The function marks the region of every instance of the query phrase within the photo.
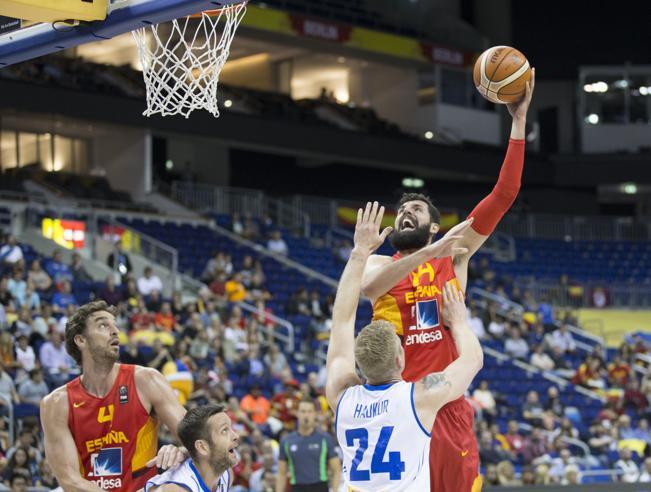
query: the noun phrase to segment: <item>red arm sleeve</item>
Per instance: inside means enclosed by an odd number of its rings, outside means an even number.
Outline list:
[[[489,195],[480,202],[468,216],[475,218],[471,227],[478,233],[482,235],[490,235],[504,215],[512,205],[516,198],[520,188],[524,161],[525,141],[521,140],[510,139],[509,144],[497,183]]]

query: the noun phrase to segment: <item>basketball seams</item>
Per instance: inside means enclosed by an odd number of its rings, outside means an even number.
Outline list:
[[[485,98],[495,103],[501,103],[506,104],[516,96],[524,93],[524,89],[514,92],[501,92],[502,89],[510,90],[514,90],[516,86],[520,86],[520,80],[525,78],[527,73],[530,69],[530,64],[526,57],[515,48],[508,46],[494,46],[484,51],[475,64],[476,88]],[[513,58],[507,64],[502,72],[510,74],[498,81],[493,80],[496,76],[504,61],[509,57]],[[498,61],[492,62],[492,59],[495,55],[495,50],[506,49],[506,52],[500,57]],[[486,75],[489,64],[494,64],[490,78]],[[513,72],[513,66],[517,66],[517,62],[521,62],[520,66]],[[501,96],[505,98],[510,100],[504,100]]]
[[[502,80],[497,82],[492,82],[492,84],[496,85],[496,91],[498,91],[504,87],[514,82],[525,74],[529,68],[529,64],[527,60],[525,60],[525,63],[516,71]]]

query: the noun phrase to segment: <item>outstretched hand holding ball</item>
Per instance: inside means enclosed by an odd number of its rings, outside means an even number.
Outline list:
[[[514,48],[506,46],[495,46],[483,52],[476,61],[473,72],[473,78],[475,86],[482,96],[494,103],[501,104],[518,103],[526,94],[530,99],[535,79],[535,70],[531,68],[529,62],[521,52]],[[510,107],[508,111],[513,114]]]

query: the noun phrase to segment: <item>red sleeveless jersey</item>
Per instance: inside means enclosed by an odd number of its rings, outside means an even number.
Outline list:
[[[442,290],[446,283],[453,282],[459,287],[451,257],[432,259],[421,265],[384,295],[377,299],[373,306],[373,320],[384,320],[393,324],[402,341],[405,352],[405,367],[402,378],[411,382],[418,381],[429,373],[442,371],[458,357],[455,342],[448,328],[444,327],[441,314]],[[392,257],[393,261],[400,259],[399,252]]]
[[[112,388],[104,398],[98,398],[86,392],[79,377],[67,384],[68,407],[69,415],[68,424],[76,444],[82,476],[105,490],[135,491],[144,487],[145,483],[157,473],[156,467],[147,468],[146,463],[152,458],[156,456],[158,444],[158,421],[150,416],[141,403],[137,393],[134,377],[135,365],[120,364],[118,375]]]

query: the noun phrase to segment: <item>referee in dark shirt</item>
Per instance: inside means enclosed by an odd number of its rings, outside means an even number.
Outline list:
[[[291,492],[329,492],[328,482],[330,477],[330,489],[336,492],[339,487],[341,475],[341,463],[336,450],[336,444],[333,437],[316,429],[316,402],[310,398],[305,398],[299,402],[297,411],[298,429],[281,440],[276,485],[276,492],[285,492],[288,480],[291,486]]]

